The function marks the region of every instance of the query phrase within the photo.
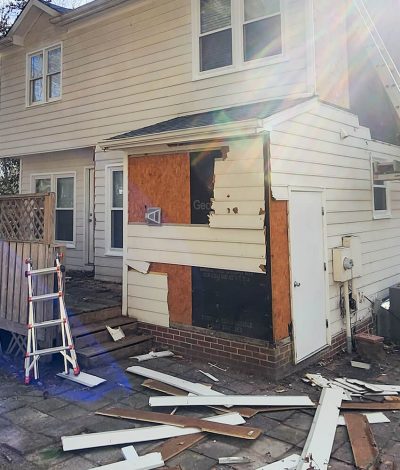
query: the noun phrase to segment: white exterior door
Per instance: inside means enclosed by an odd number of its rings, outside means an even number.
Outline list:
[[[327,344],[326,297],[326,279],[324,225],[323,192],[291,190],[289,203],[291,275],[292,315],[295,361],[297,363],[324,348]]]

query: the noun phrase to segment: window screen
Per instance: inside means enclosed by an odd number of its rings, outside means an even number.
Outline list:
[[[231,0],[200,0],[200,31],[201,33],[199,46],[200,50],[200,70],[204,71],[232,65],[232,40],[231,17]]]
[[[115,248],[119,249],[123,248],[123,170],[111,170],[112,177],[111,212],[111,248]]]

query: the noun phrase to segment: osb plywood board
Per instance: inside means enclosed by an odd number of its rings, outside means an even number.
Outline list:
[[[288,237],[288,228],[287,201],[279,201],[271,200],[270,205],[270,236],[271,258],[272,296],[273,328],[273,333],[275,341],[285,338],[289,335],[288,329],[288,325],[291,321],[290,292],[289,250]]]
[[[186,266],[158,263],[151,263],[150,272],[166,273],[168,278],[168,305],[171,322],[179,323],[188,325],[192,325],[192,271],[190,266]]]
[[[190,161],[188,152],[176,154],[129,157],[128,181],[129,203],[128,217],[130,223],[145,222],[146,207],[162,207],[162,223],[191,224],[190,183]]]

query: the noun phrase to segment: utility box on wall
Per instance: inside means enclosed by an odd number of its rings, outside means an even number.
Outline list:
[[[345,282],[358,277],[361,277],[362,273],[362,265],[361,242],[360,238],[356,236],[346,236],[342,238],[343,246],[334,248],[332,252],[333,262],[333,277],[335,282]]]

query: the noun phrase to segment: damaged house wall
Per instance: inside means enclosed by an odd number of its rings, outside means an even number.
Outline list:
[[[150,262],[150,275],[157,271],[168,275],[169,323],[204,326],[249,336],[272,338],[272,330],[270,280],[266,273],[265,199],[263,141],[261,137],[236,140],[221,143],[221,148],[229,147],[229,151],[214,156],[214,177],[212,207],[209,217],[209,224],[191,224],[192,219],[191,208],[196,191],[190,191],[190,176],[194,170],[190,171],[190,158],[189,153],[130,157],[128,165],[129,219],[127,238],[127,266],[137,261]],[[211,321],[207,324],[205,309],[210,311],[217,303],[221,309],[213,312],[215,318],[222,318],[226,310],[236,306],[228,303],[235,285],[246,297],[246,303],[251,306],[250,297],[255,292],[262,297],[262,303],[254,301],[254,309],[249,312],[246,326],[226,319],[225,326]],[[140,321],[150,322],[147,310],[138,309],[140,284],[135,292],[134,276],[128,271],[128,314],[137,317]],[[145,206],[161,207],[163,215],[163,224],[159,226],[149,226],[144,223]],[[206,302],[202,312],[198,312],[198,307],[210,294],[218,290],[219,301]],[[192,311],[192,290],[197,309]],[[152,311],[156,310],[157,305],[152,305]],[[246,322],[246,314],[240,320]],[[197,201],[201,205],[206,201]],[[214,289],[219,285],[222,289]]]
[[[340,308],[340,284],[333,281],[332,270],[332,248],[342,245],[342,236],[347,235],[355,235],[361,237],[363,272],[362,277],[353,281],[353,296],[357,301],[364,295],[372,299],[378,294],[383,296],[389,286],[399,282],[398,268],[400,261],[400,243],[397,233],[400,217],[400,185],[396,182],[390,183],[390,200],[391,212],[386,218],[374,219],[371,161],[372,157],[391,161],[395,158],[400,158],[400,148],[389,144],[371,140],[369,129],[360,126],[357,117],[349,112],[321,103],[315,111],[298,116],[278,126],[270,135],[271,144],[272,196],[278,200],[285,201],[289,199],[288,191],[290,186],[307,188],[323,188],[326,196],[326,210],[329,286],[329,299],[328,316],[331,337],[344,330],[344,322]],[[358,309],[352,317],[352,324],[370,317],[370,303],[364,298],[364,302],[358,302]]]

